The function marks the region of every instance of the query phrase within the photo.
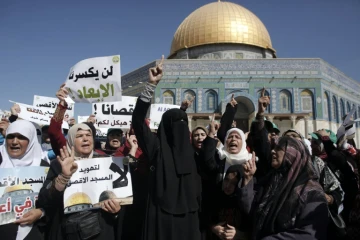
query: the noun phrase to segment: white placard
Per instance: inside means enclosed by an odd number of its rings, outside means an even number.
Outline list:
[[[94,103],[93,102],[92,112],[96,117],[96,122],[95,124],[96,128],[130,128],[132,117],[132,113],[135,108],[137,97],[123,96],[121,102]]]
[[[176,108],[180,109],[180,106],[176,105],[164,104],[153,104],[151,105],[150,114],[150,128],[153,129],[158,129],[158,127],[161,121],[162,117],[163,113],[170,109]]]
[[[78,167],[77,171],[72,176],[64,192],[64,213],[70,213],[87,210],[95,208],[101,208],[99,203],[110,198],[125,204],[132,204],[132,185],[130,173],[128,165],[123,165],[123,157],[108,157],[106,158],[96,158],[77,161]],[[81,203],[75,200],[77,199],[82,199]]]
[[[51,109],[39,107],[36,107],[16,102],[17,105],[18,104],[20,108],[20,112],[18,115],[19,118],[33,122],[42,125],[49,125],[50,123],[51,118],[53,117],[54,111],[51,111]],[[15,102],[11,101],[9,102],[15,103]]]
[[[77,123],[80,123],[87,122],[87,118],[88,120],[89,116],[78,116],[77,119]]]
[[[58,105],[59,101],[57,98],[54,98],[42,96],[34,95],[34,97],[33,106],[38,107],[48,108],[54,112],[55,112],[56,109]],[[66,113],[67,115],[68,113],[69,117],[74,117],[74,104],[70,103],[68,103],[68,105]]]
[[[114,56],[100,57],[83,60],[79,62],[71,68],[67,78],[66,79],[66,87],[69,93],[70,98],[77,102],[91,103],[100,102],[106,102],[121,101],[121,84],[120,61],[120,55],[116,55]]]

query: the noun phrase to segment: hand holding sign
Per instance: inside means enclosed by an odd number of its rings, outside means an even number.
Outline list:
[[[159,64],[156,65],[156,67],[152,68],[149,69],[149,83],[156,85],[158,84],[158,83],[161,79],[163,75],[163,67],[164,55],[162,55],[162,58]]]
[[[270,104],[270,98],[269,96],[265,96],[265,89],[264,87],[261,91],[261,95],[258,101],[258,113],[264,113],[266,109]]]
[[[11,108],[11,114],[15,116],[19,116],[17,115],[19,114],[21,110],[20,111],[20,106],[19,105],[15,103]]]
[[[58,160],[62,168],[62,175],[64,175],[66,177],[71,177],[76,171],[78,167],[74,160],[75,154],[74,146],[73,148],[72,146],[71,153],[70,155],[65,145],[61,150],[60,148],[60,156],[57,156],[57,160]]]
[[[237,102],[234,97],[234,95],[233,93],[230,101],[231,106],[234,107],[237,105]]]
[[[107,212],[109,212],[114,214],[120,211],[121,207],[120,203],[116,201],[113,199],[110,199],[103,201],[101,204],[102,209]]]
[[[42,215],[42,211],[39,209],[31,209],[31,210],[27,212],[19,219],[14,222],[16,224],[24,225],[28,225],[32,224],[36,221],[40,219]]]

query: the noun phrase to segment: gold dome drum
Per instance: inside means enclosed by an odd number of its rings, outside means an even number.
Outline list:
[[[76,205],[81,204],[92,204],[90,197],[85,193],[81,192],[77,192],[69,196],[65,202],[64,206],[65,208]]]
[[[265,26],[257,16],[247,9],[237,4],[229,2],[215,2],[203,6],[191,13],[179,26],[174,36],[172,43],[170,55],[174,54],[181,49],[209,44],[230,43],[250,45],[268,49],[274,52],[269,34]]]

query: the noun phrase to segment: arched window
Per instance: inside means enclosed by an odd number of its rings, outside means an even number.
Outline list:
[[[332,101],[332,107],[331,111],[332,121],[337,122],[339,122],[338,111],[338,105],[337,100],[335,96],[333,96]]]
[[[300,95],[301,99],[301,102],[302,112],[312,112],[313,110],[313,95],[311,91],[307,90],[303,90]]]
[[[175,100],[174,97],[174,93],[170,90],[166,90],[168,91],[163,92],[163,103],[166,104],[174,104]]]
[[[330,112],[330,103],[328,94],[325,92],[324,91],[323,100],[323,106],[324,112],[323,110],[324,115],[324,119],[328,119],[329,121],[331,120],[329,112]]]
[[[280,111],[286,113],[290,113],[292,108],[291,107],[292,104],[291,99],[291,94],[290,92],[286,90],[282,90],[279,95],[280,103]]]
[[[346,113],[345,112],[345,105],[343,99],[340,99],[340,112],[341,116],[339,117],[343,118],[344,117]]]
[[[217,95],[215,91],[211,90],[210,90],[206,92],[206,96],[207,110],[215,110],[217,106]]]
[[[184,92],[184,100],[189,100],[189,101],[193,100],[192,104],[191,104],[187,110],[189,112],[195,112],[196,106],[196,100],[194,91],[190,90],[188,90]]]
[[[345,113],[349,113],[351,110],[351,106],[349,102],[347,102],[347,112]]]
[[[261,96],[262,89],[260,89],[259,91],[258,89],[257,96],[259,99]],[[270,111],[271,103],[266,109],[266,111],[264,112],[270,113]],[[264,95],[267,96],[271,97],[270,96],[270,95],[268,91],[266,89]]]

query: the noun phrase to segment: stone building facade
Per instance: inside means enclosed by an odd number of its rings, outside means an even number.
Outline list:
[[[323,128],[336,131],[341,123],[341,118],[354,107],[356,108],[355,118],[360,117],[360,84],[323,60],[318,58],[300,59],[286,59],[276,58],[275,51],[271,46],[270,37],[261,29],[265,43],[259,44],[260,40],[250,43],[244,43],[244,38],[239,43],[219,41],[213,44],[210,40],[197,45],[191,46],[192,37],[184,48],[179,45],[187,41],[185,33],[179,34],[178,31],[188,31],[180,25],[174,37],[170,55],[164,62],[164,76],[157,88],[155,93],[154,102],[180,105],[181,101],[187,98],[196,97],[193,106],[188,110],[189,122],[189,127],[193,128],[198,125],[207,125],[211,116],[216,112],[216,117],[220,118],[233,93],[239,104],[236,116],[237,126],[243,130],[248,131],[257,111],[257,101],[261,89],[265,87],[267,95],[271,96],[271,103],[266,113],[267,118],[277,124],[282,132],[290,128],[295,128],[307,136],[310,132]],[[148,79],[148,68],[156,66],[157,60],[127,74],[122,77],[123,95],[132,96],[138,96],[143,89],[143,85]],[[234,18],[230,15],[235,11],[248,17],[248,10],[238,5],[227,2],[217,2],[206,5],[190,14],[187,20],[187,28],[191,28],[190,20],[198,15],[199,9],[202,17],[204,12],[214,15],[228,15],[229,21]],[[360,146],[360,131],[358,127],[356,141]],[[202,26],[202,21],[192,24],[196,26]],[[230,13],[226,12],[231,6],[235,10]],[[218,35],[224,34],[218,31]],[[252,40],[256,39],[257,35]]]

